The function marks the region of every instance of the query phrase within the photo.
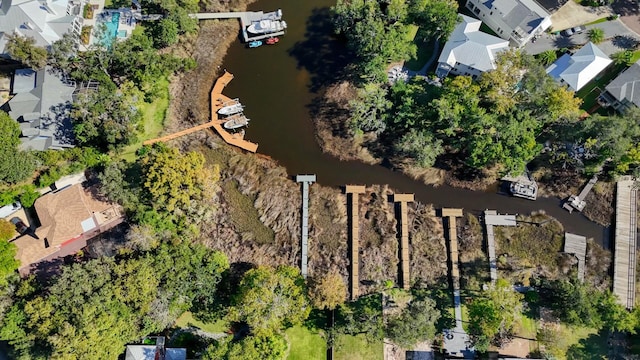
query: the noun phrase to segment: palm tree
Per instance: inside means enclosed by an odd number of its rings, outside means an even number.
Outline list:
[[[594,28],[590,30],[589,29],[588,36],[589,40],[595,44],[597,44],[601,43],[604,39],[604,30],[601,28]]]
[[[541,61],[543,65],[547,66],[554,62],[557,58],[556,51],[554,50],[546,50],[538,55],[539,60]]]
[[[615,53],[611,55],[611,59],[612,59],[615,65],[624,65],[628,66],[631,65],[631,61],[633,56],[633,52],[629,50],[624,50]]]

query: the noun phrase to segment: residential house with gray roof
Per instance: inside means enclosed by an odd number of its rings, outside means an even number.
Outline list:
[[[509,40],[512,46],[520,48],[529,42],[536,36],[542,33],[551,26],[551,16],[547,11],[534,0],[467,0],[466,7],[471,11],[500,37],[505,40]]]
[[[495,59],[498,53],[509,48],[509,42],[500,38],[496,37],[480,31],[481,21],[464,15],[459,14],[460,21],[452,32],[444,46],[438,61],[438,66],[436,70],[436,75],[442,78],[450,74],[471,76],[475,79],[484,72],[495,69]]]
[[[11,92],[13,96],[9,101],[0,107],[0,109],[6,111],[12,119],[16,120],[20,125],[21,131],[22,149],[40,150],[69,148],[74,146],[74,141],[72,125],[69,115],[73,99],[72,95],[75,89],[75,83],[66,80],[54,72],[48,67],[42,70],[22,69],[16,70],[13,77],[12,88]]]
[[[632,65],[618,76],[605,87],[605,91],[600,95],[600,103],[611,106],[619,112],[624,112],[634,106],[640,107],[640,60]]]
[[[557,81],[574,91],[578,91],[593,79],[611,64],[612,60],[601,50],[593,43],[589,42],[572,55],[565,54],[547,68],[546,72]]]
[[[81,16],[82,0],[0,0],[0,56],[6,52],[7,35],[15,33],[35,39],[35,44],[46,48],[62,37],[66,32],[73,32],[79,35],[81,30],[82,22]]]

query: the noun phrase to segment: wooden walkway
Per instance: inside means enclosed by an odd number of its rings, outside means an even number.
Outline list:
[[[303,184],[302,199],[302,216],[301,220],[302,224],[301,231],[302,231],[301,238],[301,273],[304,278],[307,278],[308,272],[308,217],[309,195],[309,185],[316,182],[316,175],[296,175],[296,181]]]
[[[457,235],[456,218],[464,216],[462,209],[442,208],[442,217],[447,218],[445,222],[448,230],[449,257],[451,269],[451,278],[453,291],[454,309],[454,313],[456,321],[456,329],[460,329],[457,331],[464,331],[462,327],[462,317],[460,291],[460,277],[458,264],[459,260],[457,241]]]
[[[349,196],[351,193],[351,205],[350,228],[351,260],[351,277],[350,286],[351,300],[356,299],[359,295],[359,198],[359,194],[364,193],[365,191],[365,186],[361,185],[345,185],[345,193]]]
[[[400,280],[403,289],[408,290],[410,287],[410,270],[409,266],[410,262],[409,251],[409,247],[408,212],[408,207],[407,202],[414,202],[414,194],[394,194],[393,199],[395,203],[399,203],[400,207],[400,253],[401,275]]]
[[[495,252],[495,241],[494,226],[517,226],[515,215],[500,215],[494,210],[485,210],[484,215],[484,220],[487,239],[487,247],[490,266],[490,278],[492,283],[495,283],[497,279],[497,262]]]
[[[634,187],[634,180],[630,177],[623,177],[618,181],[616,193],[615,234],[613,293],[618,296],[618,302],[630,310],[634,307],[635,303],[636,248],[637,234],[637,191]]]
[[[586,248],[586,237],[566,232],[565,233],[565,237],[564,252],[569,254],[573,254],[577,258],[578,262],[578,276],[577,276],[580,281],[584,281],[585,266]]]
[[[232,134],[226,131],[222,125],[225,121],[224,119],[219,119],[217,112],[225,102],[233,101],[221,93],[224,88],[233,78],[233,74],[226,72],[221,77],[217,79],[210,95],[211,101],[211,121],[179,132],[143,142],[144,146],[158,142],[162,142],[171,140],[194,132],[213,127],[223,139],[227,143],[241,148],[248,151],[256,153],[258,145],[254,143],[244,140],[244,133]]]

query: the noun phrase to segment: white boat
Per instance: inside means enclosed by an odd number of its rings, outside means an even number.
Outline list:
[[[531,200],[536,200],[537,196],[537,186],[534,181],[528,184],[515,182],[510,183],[510,189],[511,193],[515,196],[520,197]]]
[[[240,103],[236,100],[234,102],[224,106],[217,111],[219,115],[231,115],[242,112],[243,111],[243,107],[241,103]]]
[[[278,32],[285,30],[287,27],[286,21],[265,19],[266,20],[262,20],[254,22],[247,28],[247,31],[254,34],[264,34]]]
[[[249,121],[249,120],[245,115],[240,113],[241,114],[236,114],[231,116],[226,119],[227,120],[223,125],[224,128],[230,130],[237,129],[248,125]]]

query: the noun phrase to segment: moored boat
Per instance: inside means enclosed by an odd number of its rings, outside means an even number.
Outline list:
[[[279,42],[279,38],[277,37],[271,37],[266,40],[266,44],[271,45],[275,44]]]
[[[528,183],[512,182],[510,185],[510,190],[513,196],[520,197],[531,200],[536,200],[537,196],[537,184],[534,182]]]
[[[256,21],[251,24],[247,29],[248,32],[255,34],[265,34],[283,31],[287,28],[286,22],[281,20],[276,20],[266,19],[264,20]]]
[[[242,112],[243,111],[243,107],[241,103],[240,103],[236,100],[234,100],[234,102],[230,104],[224,106],[217,111],[219,115],[231,115]]]
[[[237,129],[248,125],[249,121],[249,120],[245,115],[240,113],[241,114],[236,114],[231,116],[226,119],[227,120],[223,125],[224,128],[230,130]]]
[[[256,40],[255,41],[251,41],[249,44],[249,48],[256,48],[262,45],[263,44],[262,41]]]

